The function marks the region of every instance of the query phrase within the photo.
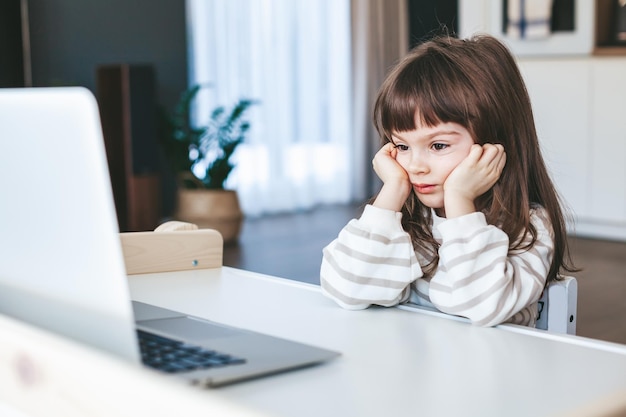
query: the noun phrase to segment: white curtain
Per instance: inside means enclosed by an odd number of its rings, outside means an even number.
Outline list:
[[[352,136],[350,125],[350,63],[349,0],[188,0],[188,13],[190,28],[191,83],[211,84],[212,88],[206,89],[198,102],[196,120],[201,123],[215,105],[230,104],[242,97],[257,99],[261,102],[250,110],[251,127],[249,138],[236,154],[237,165],[228,185],[238,190],[243,211],[248,215],[308,208],[321,203],[340,203],[351,201],[349,148]]]
[[[371,158],[379,142],[371,127],[371,106],[374,95],[388,67],[406,52],[408,41],[405,0],[187,0],[189,30],[190,84],[210,84],[198,97],[195,116],[198,123],[203,123],[215,106],[231,104],[243,97],[261,101],[248,112],[252,127],[247,142],[240,146],[236,155],[237,165],[226,186],[238,189],[242,210],[249,215],[307,209],[319,204],[344,203],[364,200],[377,187],[372,180]]]
[[[395,63],[409,51],[408,6],[406,0],[352,0],[351,5],[352,50],[353,116],[352,126],[354,134],[353,154],[354,160],[352,176],[355,196],[361,200],[369,197],[377,192],[381,184],[371,168],[371,160],[380,146],[380,139],[372,124],[372,112],[377,92],[387,73]]]

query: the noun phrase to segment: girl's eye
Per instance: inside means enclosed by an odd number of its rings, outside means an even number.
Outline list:
[[[449,145],[441,143],[435,143],[432,145],[432,149],[437,150],[435,151],[440,151],[446,149]]]
[[[395,148],[399,150],[400,151],[406,151],[410,148],[406,145],[402,144],[395,144]]]

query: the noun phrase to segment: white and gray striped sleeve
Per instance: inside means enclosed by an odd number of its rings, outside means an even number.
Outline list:
[[[469,318],[473,323],[483,326],[492,326],[505,322],[521,311],[533,306],[538,300],[544,287],[553,255],[553,242],[551,225],[543,209],[532,210],[531,220],[538,233],[536,243],[527,250],[509,251],[509,240],[507,235],[500,229],[492,225],[488,225],[482,212],[443,221],[438,227],[442,237],[442,243],[439,251],[440,261],[437,272],[431,281],[429,291],[431,300],[436,307],[444,312]],[[527,324],[534,325],[535,317],[530,317]]]
[[[348,309],[364,309],[371,305],[392,306],[405,301],[409,298],[412,282],[423,275],[415,255],[409,235],[402,229],[400,213],[367,205],[360,219],[352,219],[342,230],[337,238],[324,248],[320,276],[322,292],[342,307]]]

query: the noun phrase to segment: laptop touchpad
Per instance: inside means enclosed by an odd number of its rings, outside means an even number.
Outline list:
[[[166,333],[172,337],[192,342],[200,342],[212,339],[234,336],[240,334],[240,331],[222,326],[218,324],[189,317],[178,317],[180,318],[161,319],[142,321],[139,324],[147,329],[152,329]]]

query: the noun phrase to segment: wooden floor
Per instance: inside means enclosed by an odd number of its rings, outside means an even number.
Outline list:
[[[360,214],[361,207],[347,205],[325,207],[305,212],[246,219],[239,241],[224,248],[224,265],[311,283],[319,284],[319,271],[323,247],[331,241],[348,221]],[[579,284],[577,335],[626,344],[626,243],[577,238],[571,238],[571,249],[577,266],[584,269],[575,275]]]

